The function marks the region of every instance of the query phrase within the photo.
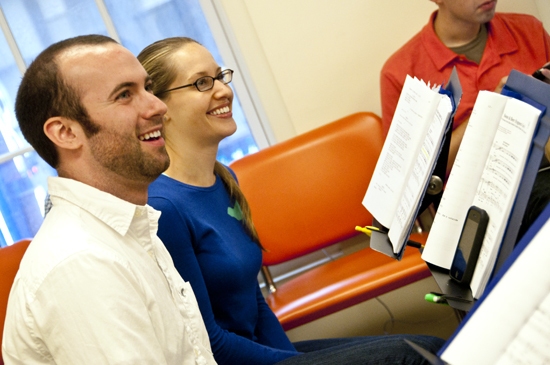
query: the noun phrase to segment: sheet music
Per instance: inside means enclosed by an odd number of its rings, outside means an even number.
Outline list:
[[[454,365],[493,364],[507,351],[501,360],[515,365],[520,363],[513,358],[527,359],[529,355],[545,359],[550,357],[549,335],[550,325],[549,312],[550,276],[548,272],[548,264],[550,260],[550,246],[547,241],[550,236],[550,220],[547,220],[489,294],[480,304],[467,320],[451,342],[441,355],[442,360]],[[539,343],[544,339],[546,346]],[[534,361],[527,364],[539,364]],[[527,345],[529,350],[524,350]]]
[[[390,226],[394,217],[410,167],[413,163],[415,157],[418,153],[421,144],[419,140],[426,134],[430,123],[424,121],[431,121],[434,112],[433,103],[440,100],[436,98],[439,94],[428,87],[423,81],[407,76],[403,87],[389,131],[371,180],[369,187],[363,200],[363,204],[380,223],[386,227]]]
[[[394,218],[389,229],[389,237],[393,247],[394,253],[400,252],[402,248],[407,241],[410,227],[410,223],[414,221],[413,215],[416,214],[420,200],[421,195],[424,191],[431,176],[427,173],[432,170],[441,146],[441,142],[445,131],[445,126],[452,111],[452,105],[449,97],[440,94],[439,103],[432,122],[417,158],[412,171],[408,178],[407,184]]]
[[[498,360],[496,365],[519,365],[550,364],[550,288],[546,297],[527,322],[512,342],[507,346],[506,350]]]
[[[471,287],[474,298],[479,298],[483,292],[492,272],[496,258],[516,195],[530,147],[536,125],[541,111],[528,104],[510,97],[507,102],[479,183],[475,198],[472,204],[486,210],[489,216],[489,223],[471,282]]]
[[[480,91],[477,98],[461,144],[458,152],[429,234],[422,258],[426,261],[446,269],[450,268],[467,212],[473,201],[479,180],[482,175],[484,164],[479,161],[485,161],[489,151],[508,98],[500,94],[487,91]]]

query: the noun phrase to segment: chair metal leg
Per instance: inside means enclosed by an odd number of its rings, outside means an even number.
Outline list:
[[[268,267],[266,266],[262,266],[261,268],[261,272],[264,279],[267,287],[268,287],[270,293],[275,293],[277,289],[271,274]]]

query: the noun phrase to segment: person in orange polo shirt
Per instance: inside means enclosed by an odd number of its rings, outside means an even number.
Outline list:
[[[389,58],[384,65],[381,72],[381,95],[383,124],[387,134],[407,74],[433,84],[444,84],[449,80],[452,68],[456,66],[463,91],[463,95],[454,120],[447,171],[449,174],[479,90],[500,90],[512,68],[530,75],[550,60],[550,37],[539,20],[530,15],[506,13],[495,13],[497,0],[432,0],[439,8],[432,14],[427,25]]]

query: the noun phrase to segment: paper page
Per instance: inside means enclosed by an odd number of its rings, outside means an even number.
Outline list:
[[[420,204],[420,200],[430,178],[436,161],[436,158],[440,150],[442,139],[445,132],[452,109],[452,105],[448,96],[444,95],[440,95],[439,102],[427,134],[408,178],[406,186],[392,223],[389,229],[388,235],[393,247],[394,253],[399,253],[407,241],[410,227],[411,227],[416,217],[416,213]]]
[[[550,288],[550,275],[548,275],[548,262],[550,262],[550,246],[547,241],[550,236],[550,219],[543,226],[493,289],[460,330],[460,331],[441,355],[442,360],[454,365],[494,364],[518,334],[524,325],[540,307],[546,308],[546,302]],[[547,358],[550,347],[546,346],[543,350]],[[531,342],[531,338],[525,341],[536,345],[536,341]],[[548,310],[543,317],[548,321]],[[519,353],[520,357],[527,353]],[[548,331],[549,325],[543,330]],[[550,338],[546,335],[546,341]]]
[[[427,120],[431,120],[436,107],[435,102],[438,93],[432,90],[423,82],[407,75],[388,134],[363,201],[365,207],[384,227],[389,227],[393,219],[405,185],[405,179],[408,175],[429,126]]]
[[[476,195],[472,204],[486,210],[489,216],[489,222],[485,236],[470,286],[474,298],[479,298],[483,292],[492,272],[511,210],[523,172],[528,153],[531,145],[534,131],[541,111],[528,104],[511,97],[507,102],[479,183]]]
[[[480,91],[477,98],[461,144],[451,171],[431,228],[422,257],[425,261],[446,269],[450,268],[467,212],[472,204],[483,169],[508,97],[490,91]]]
[[[509,343],[504,352],[495,365],[521,365],[544,364],[550,364],[550,287],[548,292],[545,298],[539,306],[521,329],[515,338]]]

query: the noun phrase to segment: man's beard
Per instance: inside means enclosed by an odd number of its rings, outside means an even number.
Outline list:
[[[148,153],[141,148],[141,143],[135,135],[123,135],[112,131],[106,131],[104,127],[100,127],[99,131],[89,138],[90,146],[92,154],[99,164],[121,176],[134,180],[145,180],[150,182],[154,180],[169,167],[169,157],[164,146],[156,153]]]

